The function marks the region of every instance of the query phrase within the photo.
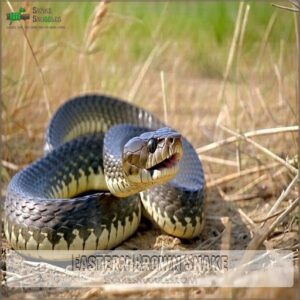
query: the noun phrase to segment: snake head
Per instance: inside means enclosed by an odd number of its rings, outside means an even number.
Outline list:
[[[181,135],[176,131],[168,127],[164,127],[155,131],[142,133],[142,134],[129,140],[124,146],[122,158],[124,171],[129,181],[137,184],[140,183],[152,185],[155,184],[162,184],[170,180],[175,177],[179,169],[179,162],[183,155],[183,149]]]

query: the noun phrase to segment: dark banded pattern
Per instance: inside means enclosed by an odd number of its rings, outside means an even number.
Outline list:
[[[136,231],[141,217],[141,203],[152,221],[169,234],[183,238],[193,238],[201,232],[204,222],[205,179],[201,163],[192,145],[183,137],[183,157],[179,164],[179,170],[176,178],[163,185],[158,185],[154,182],[144,186],[144,191],[139,193],[134,188],[134,184],[128,182],[126,177],[132,170],[125,172],[122,166],[122,148],[128,140],[143,133],[153,131],[166,125],[150,113],[129,103],[111,97],[99,95],[87,95],[74,98],[67,102],[56,112],[47,130],[45,148],[46,155],[14,176],[8,187],[5,205],[5,234],[14,249],[45,250],[84,250],[111,249],[126,239]],[[179,147],[171,138],[161,145],[161,155],[168,157]],[[114,189],[122,190],[131,189],[130,195],[122,198],[115,197]],[[172,129],[154,131],[165,136],[178,136]],[[159,162],[156,154],[147,164]],[[166,142],[173,146],[173,150],[165,150]],[[154,170],[151,174],[158,177],[160,171]],[[85,196],[84,193],[92,191],[96,191]],[[118,124],[123,126],[112,127]],[[141,176],[141,182],[145,179]],[[166,172],[163,168],[161,172]]]

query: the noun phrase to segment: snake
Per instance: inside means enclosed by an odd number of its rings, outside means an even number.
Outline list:
[[[8,185],[5,202],[4,225],[5,236],[13,249],[38,251],[45,250],[96,250],[113,249],[135,233],[143,216],[149,219],[166,234],[183,239],[193,239],[201,234],[205,221],[204,211],[205,197],[205,178],[202,164],[193,146],[182,134],[163,122],[153,114],[131,103],[112,96],[97,94],[84,94],[72,98],[61,105],[51,119],[45,135],[44,155],[14,175]]]

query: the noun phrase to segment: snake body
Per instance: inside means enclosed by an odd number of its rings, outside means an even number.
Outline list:
[[[5,203],[5,215],[4,228],[7,239],[13,248],[19,250],[84,250],[111,249],[129,237],[136,231],[141,219],[142,212],[168,234],[182,238],[193,238],[201,232],[204,222],[205,179],[201,163],[192,145],[183,137],[172,129],[168,128],[156,117],[143,109],[121,100],[107,96],[90,94],[73,98],[58,109],[51,121],[46,133],[45,156],[41,158],[15,175],[9,184]]]

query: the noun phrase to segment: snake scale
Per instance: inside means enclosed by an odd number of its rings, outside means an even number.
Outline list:
[[[61,106],[54,115],[46,131],[45,155],[15,175],[9,184],[5,204],[4,228],[7,239],[15,250],[95,250],[110,249],[120,244],[134,233],[139,225],[142,213],[169,235],[189,239],[199,235],[203,227],[204,219],[205,179],[201,163],[192,145],[179,133],[162,122],[152,114],[130,103],[105,95],[89,94],[72,98]]]

